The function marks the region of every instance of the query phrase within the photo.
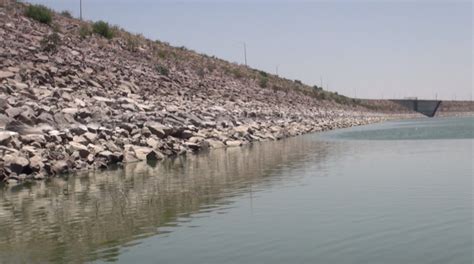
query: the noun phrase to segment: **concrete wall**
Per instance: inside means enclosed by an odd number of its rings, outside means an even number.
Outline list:
[[[390,100],[407,108],[420,113],[424,115],[429,117],[433,117],[435,114],[441,103],[441,101],[435,100],[423,100],[405,99],[402,99],[398,100]]]

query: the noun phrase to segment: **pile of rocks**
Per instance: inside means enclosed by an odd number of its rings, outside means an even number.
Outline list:
[[[121,39],[107,40],[94,35],[83,40],[77,32],[81,22],[69,18],[55,17],[60,31],[55,33],[51,27],[31,20],[0,7],[0,180],[13,181],[28,179],[37,179],[72,171],[106,167],[112,164],[145,160],[156,160],[209,148],[235,147],[257,141],[274,140],[307,133],[370,123],[389,118],[385,115],[360,107],[340,105],[332,101],[318,100],[295,91],[283,92],[259,87],[257,80],[239,79],[225,74],[219,68],[204,77],[192,70],[192,61],[161,61],[171,70],[166,74],[156,70],[156,60],[151,57],[152,50],[147,44],[132,52],[125,48]],[[61,41],[54,53],[43,49],[40,41],[51,34],[58,34]]]

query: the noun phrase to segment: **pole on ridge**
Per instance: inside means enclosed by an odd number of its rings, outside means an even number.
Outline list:
[[[245,66],[247,67],[248,66],[247,63],[247,54],[246,47],[246,43],[245,42],[243,43],[244,47],[244,52]]]

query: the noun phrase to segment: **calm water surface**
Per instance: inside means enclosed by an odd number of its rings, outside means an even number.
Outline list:
[[[132,164],[121,170],[91,173],[24,186],[0,187],[0,263],[81,263],[85,262],[154,263],[338,263],[411,263],[415,264],[432,263],[473,263],[473,158],[474,118],[439,118],[393,122],[348,129],[231,149],[214,151],[149,166],[142,164]]]

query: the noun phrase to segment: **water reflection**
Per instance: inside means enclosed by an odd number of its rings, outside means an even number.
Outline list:
[[[123,248],[135,245],[143,238],[159,235],[165,235],[175,227],[191,221],[193,217],[218,209],[221,214],[233,205],[231,197],[270,187],[274,184],[293,180],[283,176],[282,170],[305,167],[305,163],[311,162],[312,166],[326,159],[337,150],[333,145],[330,149],[326,143],[310,140],[305,137],[299,137],[277,142],[269,142],[246,147],[212,151],[208,153],[163,162],[149,166],[145,164],[132,164],[117,170],[91,173],[37,183],[27,186],[0,189],[0,262],[9,263],[79,262],[98,260],[115,261]]]

